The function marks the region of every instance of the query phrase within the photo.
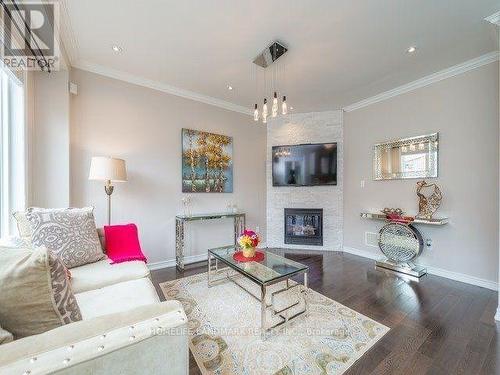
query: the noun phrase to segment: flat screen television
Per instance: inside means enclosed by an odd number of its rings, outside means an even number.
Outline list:
[[[308,186],[331,185],[337,185],[337,143],[324,143],[320,144],[309,144],[274,146],[272,148],[272,174],[273,186]]]

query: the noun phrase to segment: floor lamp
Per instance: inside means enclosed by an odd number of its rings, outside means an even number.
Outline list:
[[[89,176],[89,180],[105,181],[105,192],[108,198],[108,214],[107,212],[108,225],[111,225],[111,195],[114,190],[113,182],[123,182],[127,181],[126,165],[124,160],[110,157],[92,157]]]

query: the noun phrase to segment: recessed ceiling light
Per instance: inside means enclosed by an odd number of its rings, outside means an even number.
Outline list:
[[[227,89],[231,91],[232,89],[233,91],[233,87],[229,85],[227,85]]]
[[[112,50],[115,52],[121,52],[122,50],[123,49],[119,46],[116,45],[112,46]]]
[[[408,48],[407,51],[408,53],[412,53],[416,52],[416,47],[414,46],[412,46]]]

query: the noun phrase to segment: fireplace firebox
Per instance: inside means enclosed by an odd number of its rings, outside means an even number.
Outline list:
[[[287,244],[304,245],[323,246],[323,209],[285,208],[284,213],[284,243]]]

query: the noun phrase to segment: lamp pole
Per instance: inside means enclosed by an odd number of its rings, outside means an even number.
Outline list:
[[[108,225],[111,225],[111,196],[114,190],[114,186],[111,184],[111,180],[106,180],[105,187],[105,193],[107,194],[108,200],[108,216],[107,214],[108,221]]]

